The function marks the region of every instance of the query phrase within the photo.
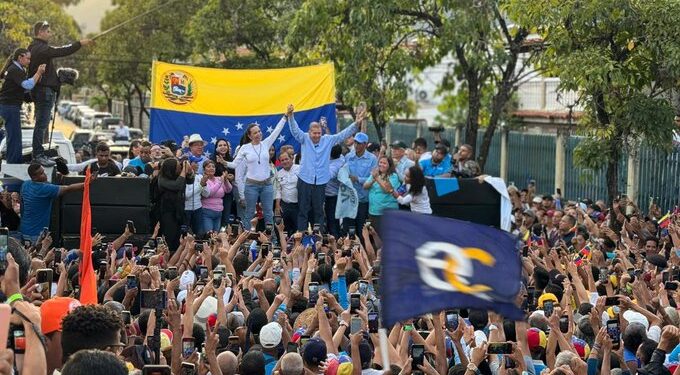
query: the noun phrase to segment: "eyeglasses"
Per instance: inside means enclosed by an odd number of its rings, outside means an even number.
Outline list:
[[[121,343],[117,344],[106,345],[106,350],[111,352],[114,354],[119,355],[123,350],[126,346],[125,344]]]

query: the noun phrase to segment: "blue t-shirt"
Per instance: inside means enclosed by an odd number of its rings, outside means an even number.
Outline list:
[[[51,212],[52,200],[59,195],[59,186],[44,182],[24,181],[21,187],[21,197],[22,201],[21,208],[21,213],[20,232],[25,235],[30,236],[35,236],[39,235],[43,228],[49,226]]]
[[[452,167],[451,157],[448,153],[440,163],[435,165],[431,159],[421,160],[420,165],[423,171],[423,174],[427,177],[434,177],[442,175],[450,172]]]
[[[277,361],[276,357],[270,355],[265,353],[263,353],[263,354],[265,361],[265,375],[270,375],[273,373],[273,369],[274,369],[277,362]]]

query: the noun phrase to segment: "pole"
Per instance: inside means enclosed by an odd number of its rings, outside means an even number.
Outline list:
[[[91,40],[95,40],[126,25],[133,21],[152,13],[163,7],[176,1],[177,0],[170,0],[153,8],[145,12],[125,21],[106,30],[94,36]]]

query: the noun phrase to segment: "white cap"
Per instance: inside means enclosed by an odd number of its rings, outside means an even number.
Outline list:
[[[185,270],[182,274],[180,278],[179,287],[180,290],[186,290],[188,286],[194,284],[196,280],[196,276],[193,271],[189,270]]]
[[[282,335],[282,329],[278,322],[271,322],[262,327],[259,335],[260,343],[262,347],[267,349],[276,347],[281,341]]]

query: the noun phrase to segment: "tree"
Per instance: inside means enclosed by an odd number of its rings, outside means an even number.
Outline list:
[[[440,54],[450,54],[456,58],[457,62],[442,84],[441,91],[445,92],[457,90],[456,98],[448,98],[444,104],[456,105],[464,99],[467,108],[462,111],[444,107],[444,111],[454,116],[464,114],[465,118],[465,142],[471,145],[473,150],[477,150],[477,135],[485,113],[488,120],[477,158],[480,168],[484,169],[493,136],[502,119],[506,116],[507,108],[521,80],[531,73],[530,63],[536,54],[535,50],[527,48],[527,37],[530,31],[526,27],[510,25],[500,7],[505,5],[506,1],[490,0],[467,0],[438,2],[421,0],[397,10],[398,14],[409,16],[411,21],[426,25],[433,40]],[[520,61],[520,56],[524,56],[524,63]]]
[[[574,154],[579,165],[597,170],[605,167],[610,204],[618,194],[618,164],[620,159],[634,145],[643,140],[653,146],[668,150],[671,146],[675,112],[667,94],[678,85],[680,78],[680,34],[676,24],[680,3],[670,0],[649,1],[617,0],[594,0],[586,2],[521,1],[513,0],[508,8],[513,19],[528,28],[534,28],[542,35],[547,48],[538,61],[549,73],[560,78],[560,90],[578,90],[585,113],[579,124],[582,133],[588,138],[580,144]]]
[[[235,68],[269,68],[290,66],[292,62],[284,44],[290,23],[296,11],[301,5],[302,0],[280,0],[276,1],[260,0],[208,0],[198,9],[189,22],[187,34],[194,47],[193,49],[195,60],[200,65]]]
[[[378,135],[381,139],[390,118],[408,111],[407,101],[408,89],[408,74],[412,68],[431,64],[434,60],[430,40],[426,38],[427,29],[396,12],[401,6],[407,7],[410,1],[404,0],[357,1],[347,2],[316,0],[307,0],[296,15],[286,42],[290,49],[297,52],[294,57],[301,63],[325,62],[329,59],[335,64],[337,93],[341,108],[350,109],[364,100]]]
[[[37,21],[46,20],[50,23],[53,34],[54,44],[67,43],[78,39],[80,31],[74,19],[69,15],[58,5],[52,2],[47,2],[39,0],[24,0],[20,1],[10,0],[0,0],[0,13],[4,29],[0,34],[0,56],[2,56],[3,60],[11,54],[13,50],[19,47],[26,47],[31,43],[33,32],[33,26]]]

